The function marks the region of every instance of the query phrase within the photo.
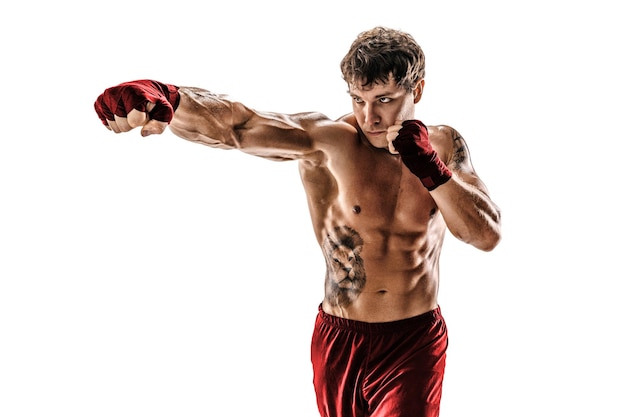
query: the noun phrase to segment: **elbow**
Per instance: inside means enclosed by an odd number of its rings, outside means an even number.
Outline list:
[[[491,215],[484,218],[485,222],[481,228],[481,232],[479,234],[480,238],[478,243],[474,245],[479,249],[486,252],[489,252],[496,248],[501,240],[501,213],[500,209],[496,207],[491,213]]]
[[[469,237],[453,234],[457,238],[461,241],[470,245],[480,250],[485,252],[489,252],[495,249],[499,243],[501,239],[500,233],[495,232],[491,232],[487,233],[484,233],[479,236]]]
[[[501,235],[498,233],[494,233],[482,239],[473,246],[485,252],[489,252],[495,249],[498,245],[501,239]]]
[[[496,248],[501,240],[501,229],[499,221],[490,224],[482,228],[481,232],[477,235],[480,237],[473,242],[473,246],[485,252],[489,252]]]
[[[476,248],[485,252],[489,252],[495,249],[501,240],[501,230],[499,222],[492,222],[489,224],[484,224],[473,231],[469,229],[462,231],[457,230],[456,232],[452,232],[455,237],[462,241],[475,247]]]
[[[459,240],[471,245],[480,250],[487,252],[494,250],[498,245],[501,240],[501,214],[500,209],[496,208],[487,212],[483,211],[473,216],[466,216],[465,218],[457,217],[452,221],[447,222],[449,231]]]

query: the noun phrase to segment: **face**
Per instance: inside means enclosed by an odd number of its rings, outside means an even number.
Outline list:
[[[413,91],[409,92],[396,84],[391,77],[386,84],[375,84],[365,88],[357,84],[349,84],[349,92],[353,101],[353,111],[358,124],[366,138],[376,148],[388,148],[388,143],[386,137],[387,129],[395,124],[399,120],[408,120],[414,118],[414,107],[421,97],[424,82],[422,79]]]

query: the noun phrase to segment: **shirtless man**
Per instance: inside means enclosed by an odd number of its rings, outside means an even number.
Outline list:
[[[224,96],[196,87],[181,87],[148,80],[131,81],[105,90],[95,103],[96,112],[106,127],[118,134],[140,126],[142,135],[161,134],[168,125],[173,133],[181,138],[216,148],[235,149],[267,159],[298,161],[315,234],[326,260],[325,294],[316,319],[311,348],[315,389],[319,411],[322,417],[395,417],[438,416],[447,344],[447,331],[437,300],[439,277],[439,258],[446,228],[457,238],[484,251],[491,251],[500,240],[500,212],[473,167],[466,142],[456,130],[446,125],[427,127],[415,119],[414,110],[424,90],[425,61],[422,50],[409,34],[379,26],[359,35],[340,64],[352,103],[353,112],[334,121],[319,113],[283,114],[253,110]]]

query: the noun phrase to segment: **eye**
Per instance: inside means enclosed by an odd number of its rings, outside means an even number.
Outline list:
[[[388,103],[392,101],[392,99],[387,97],[383,97],[379,99],[379,102],[384,103]]]
[[[355,102],[359,104],[363,103],[363,100],[361,98],[357,97],[355,97],[353,96],[354,103]]]

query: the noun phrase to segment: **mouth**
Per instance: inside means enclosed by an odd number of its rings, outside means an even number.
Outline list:
[[[381,131],[366,131],[366,134],[369,136],[373,136],[386,135],[387,131],[385,130]]]

